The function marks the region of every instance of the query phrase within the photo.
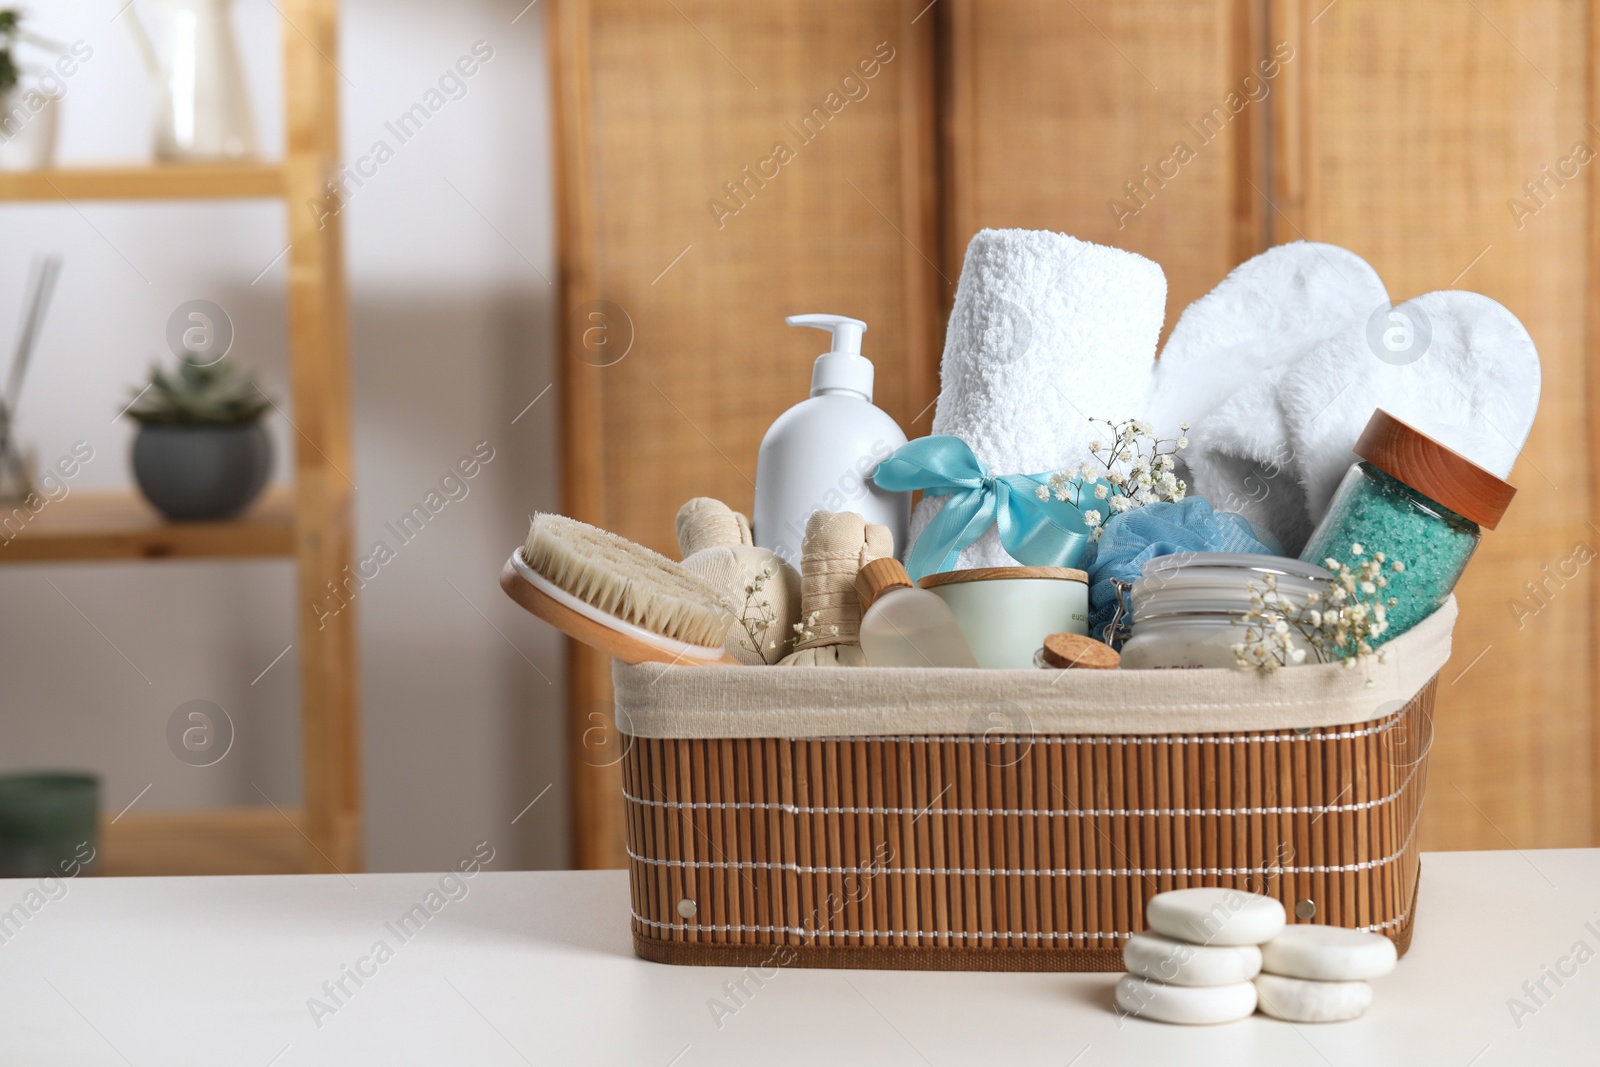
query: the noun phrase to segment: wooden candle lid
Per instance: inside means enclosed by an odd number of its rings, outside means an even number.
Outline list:
[[[1041,566],[1015,566],[1013,567],[974,568],[935,573],[924,576],[919,583],[922,588],[927,589],[949,584],[978,581],[1019,579],[1046,579],[1075,581],[1087,584],[1088,579],[1085,571],[1069,568]]]
[[[891,556],[872,560],[861,567],[854,580],[854,587],[860,602],[860,611],[864,615],[879,595],[887,589],[896,587],[915,588],[904,566]]]
[[[1104,643],[1082,635],[1067,633],[1055,633],[1047,636],[1043,643],[1043,660],[1052,667],[1063,669],[1117,669],[1120,665],[1120,655],[1116,650]]]
[[[1379,408],[1375,411],[1353,449],[1355,454],[1422,494],[1484,528],[1494,529],[1504,514],[1517,489],[1460,454]]]

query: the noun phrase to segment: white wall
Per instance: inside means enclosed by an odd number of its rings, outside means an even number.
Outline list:
[[[561,647],[554,635],[510,604],[496,586],[497,571],[534,509],[558,506],[556,393],[511,421],[552,380],[554,277],[547,81],[539,6],[512,23],[526,0],[345,0],[339,54],[347,161],[386,138],[397,152],[353,197],[345,213],[350,286],[358,546],[367,551],[390,520],[418,502],[456,460],[487,440],[495,459],[358,597],[368,858],[371,870],[439,868],[488,838],[503,856],[496,866],[561,866],[566,860],[566,813],[560,753]],[[106,806],[117,811],[149,784],[137,810],[298,799],[297,651],[252,681],[296,637],[288,562],[0,567],[0,769],[69,765],[102,774]],[[21,436],[47,464],[84,439],[96,450],[73,490],[127,486],[132,424],[114,418],[153,359],[166,355],[164,324],[178,303],[204,297],[228,310],[237,331],[232,358],[257,369],[267,390],[287,403],[284,282],[285,208],[277,203],[0,205],[0,337],[8,346],[31,256],[56,250],[67,263],[20,409]],[[63,166],[147,159],[153,96],[124,26],[111,20],[124,0],[89,4],[34,4],[40,27],[62,41],[85,40],[95,53],[68,82],[58,160]],[[267,156],[282,152],[280,34],[293,33],[268,0],[238,0],[236,18]],[[195,698],[223,705],[237,725],[235,748],[215,767],[190,768],[168,751],[164,730],[173,708]],[[481,40],[494,54],[417,136],[402,146],[384,129]],[[275,414],[276,479],[287,478],[294,430]],[[513,826],[511,820],[551,782],[555,787]]]

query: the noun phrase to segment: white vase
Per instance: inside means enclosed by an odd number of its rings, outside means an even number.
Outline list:
[[[60,100],[25,85],[18,85],[0,97],[0,171],[28,171],[50,168],[54,160],[59,120]]]
[[[258,155],[256,130],[232,24],[230,0],[149,0],[156,14],[153,35],[146,32],[132,3],[125,20],[145,62],[157,93],[158,108],[155,131],[155,156],[162,161],[246,161]]]

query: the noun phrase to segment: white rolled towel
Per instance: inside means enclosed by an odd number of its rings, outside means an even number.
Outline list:
[[[1089,444],[1106,433],[1090,421],[1145,418],[1156,345],[1165,314],[1166,280],[1159,265],[1139,255],[1049,231],[984,229],[969,242],[947,333],[941,365],[941,388],[931,432],[963,438],[993,475],[1032,474],[1073,467],[1090,456]],[[960,554],[959,568],[1015,565],[992,528]],[[909,540],[913,542],[946,502],[944,496],[924,498],[913,514]]]
[[[1380,276],[1360,257],[1336,245],[1299,241],[1271,248],[1235,268],[1216,288],[1189,306],[1176,323],[1155,370],[1150,408],[1159,435],[1175,439],[1187,422],[1189,446],[1179,454],[1179,472],[1192,494],[1202,496],[1218,509],[1240,513],[1287,546],[1303,542],[1310,532],[1310,518],[1284,412],[1278,402],[1279,382],[1323,340],[1363,326],[1390,305]]]

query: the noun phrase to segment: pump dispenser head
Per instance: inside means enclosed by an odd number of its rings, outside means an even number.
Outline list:
[[[818,357],[814,365],[811,389],[813,398],[827,391],[844,390],[856,393],[869,402],[873,397],[874,369],[872,362],[860,354],[862,337],[868,326],[863,321],[843,316],[826,314],[807,314],[786,317],[789,326],[807,326],[832,331],[830,351]]]

